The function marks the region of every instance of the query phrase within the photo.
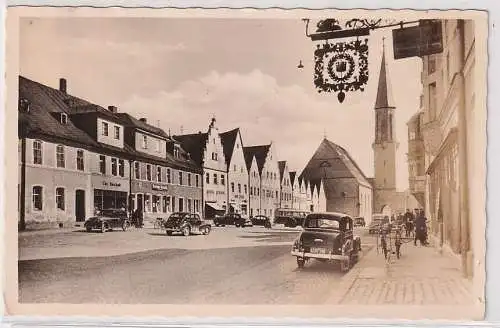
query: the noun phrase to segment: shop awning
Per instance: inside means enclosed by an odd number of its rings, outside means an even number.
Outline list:
[[[220,206],[218,205],[220,204],[214,203],[207,203],[205,204],[216,211],[225,211],[225,209]]]

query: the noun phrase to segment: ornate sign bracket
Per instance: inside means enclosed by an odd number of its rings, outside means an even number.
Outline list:
[[[317,47],[314,53],[315,62],[314,83],[319,92],[336,92],[340,104],[345,100],[346,92],[353,91],[363,91],[368,81],[368,37],[371,30],[399,26],[403,29],[404,25],[419,23],[420,21],[399,22],[380,19],[351,19],[342,24],[336,19],[329,18],[329,19],[320,20],[317,24],[315,33],[309,33],[309,25],[310,19],[302,19],[306,24],[306,36],[310,38],[313,42],[318,42]],[[324,41],[321,45],[318,41]],[[303,67],[300,62],[299,68]]]

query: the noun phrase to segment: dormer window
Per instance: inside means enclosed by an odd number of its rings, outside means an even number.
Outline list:
[[[147,136],[143,135],[142,141],[142,145],[143,149],[147,149],[148,147],[148,141]]]
[[[180,149],[179,145],[175,145],[174,148],[174,157],[176,158],[180,158]]]
[[[66,113],[60,113],[60,123],[63,124],[67,124],[67,120],[68,118]]]

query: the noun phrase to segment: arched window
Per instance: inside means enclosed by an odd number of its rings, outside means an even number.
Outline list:
[[[65,210],[65,189],[61,187],[57,188],[56,189],[56,208],[60,210]]]
[[[33,163],[36,164],[41,165],[43,161],[42,148],[42,141],[38,140],[35,140],[33,143]]]
[[[56,159],[57,167],[60,168],[65,168],[65,150],[63,145],[57,145],[56,148]]]

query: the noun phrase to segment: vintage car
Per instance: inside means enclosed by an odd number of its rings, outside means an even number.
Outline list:
[[[339,264],[342,272],[349,271],[353,264],[358,260],[361,249],[361,242],[360,237],[353,235],[353,220],[347,215],[342,213],[328,212],[323,213],[312,213],[307,216],[304,221],[304,229],[300,234],[293,244],[291,254],[296,257],[298,267],[303,268],[306,262],[313,258],[323,262],[330,261]]]
[[[221,216],[216,216],[213,221],[215,226],[235,225],[237,227],[253,226],[251,219],[244,217],[240,214],[236,213],[228,213],[228,214]]]
[[[270,218],[266,217],[268,216],[261,215],[257,215],[251,218],[252,225],[257,226],[270,226],[271,222]]]
[[[357,217],[353,219],[354,225],[354,227],[365,227],[366,224],[364,218],[360,217]]]
[[[188,236],[192,234],[199,234],[208,235],[211,230],[211,225],[201,219],[200,215],[184,212],[176,212],[171,214],[168,219],[164,223],[164,229],[166,230],[166,234],[170,236],[174,233],[179,233],[185,236]]]
[[[94,230],[98,230],[103,233],[109,230],[117,229],[121,229],[125,231],[131,226],[130,222],[128,218],[128,214],[126,210],[120,209],[106,209],[98,212],[96,216],[88,218],[83,225],[88,233]]]
[[[368,228],[370,234],[378,233],[382,224],[384,220],[384,215],[380,214],[374,214]]]

